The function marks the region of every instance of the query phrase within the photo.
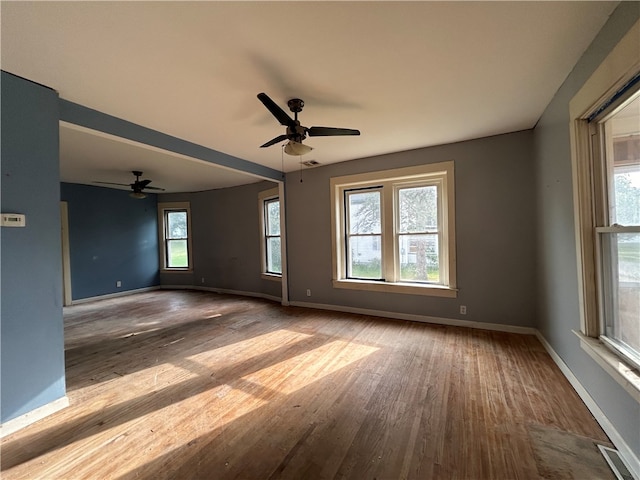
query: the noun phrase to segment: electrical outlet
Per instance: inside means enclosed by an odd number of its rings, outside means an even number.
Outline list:
[[[203,276],[201,279],[201,283],[205,283],[205,279]]]
[[[460,314],[465,315],[467,314],[467,307],[465,305],[461,305],[460,308]]]
[[[117,281],[116,282],[116,287],[118,288],[122,286],[122,282],[119,280]]]
[[[306,294],[308,297],[311,297],[311,290],[309,289],[307,289]]]

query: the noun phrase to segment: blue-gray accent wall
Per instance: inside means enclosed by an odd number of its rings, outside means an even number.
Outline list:
[[[1,72],[1,188],[2,212],[26,214],[25,228],[1,227],[1,356],[1,408],[0,421],[5,422],[65,396],[64,345],[62,307],[62,275],[59,194],[59,141],[58,94],[53,90],[7,73]]]
[[[70,254],[72,293],[72,299],[76,300],[155,286],[159,284],[159,265],[157,211],[157,196],[151,193],[144,199],[131,198],[128,191],[84,185],[61,183],[61,200],[68,202]],[[121,287],[116,286],[117,281],[121,281]]]

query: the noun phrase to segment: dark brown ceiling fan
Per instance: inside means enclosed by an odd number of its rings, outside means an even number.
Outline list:
[[[143,190],[153,190],[164,191],[163,188],[148,186],[152,181],[148,179],[140,180],[141,175],[142,177],[143,172],[139,171],[132,171],[132,173],[136,178],[134,182],[135,183],[127,184],[108,182],[103,182],[97,181],[93,183],[109,185],[127,186],[131,187],[132,191],[129,195],[134,198],[141,199],[147,197]]]
[[[288,107],[294,114],[294,119],[283,110],[265,93],[259,93],[257,97],[280,123],[282,125],[287,127],[285,134],[276,137],[262,145],[261,148],[268,147],[281,142],[285,140],[289,141],[284,149],[285,153],[292,155],[302,155],[311,151],[312,147],[307,146],[302,143],[307,135],[311,137],[318,136],[347,136],[360,135],[360,131],[355,129],[351,129],[331,127],[321,127],[319,126],[307,127],[301,125],[298,119],[298,113],[301,112],[304,106],[304,100],[297,98],[290,99],[287,103]]]

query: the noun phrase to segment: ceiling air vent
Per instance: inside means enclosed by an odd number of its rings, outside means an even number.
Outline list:
[[[301,164],[306,166],[308,167],[312,167],[320,165],[320,164],[318,161],[314,160],[310,160],[306,161],[300,162]]]

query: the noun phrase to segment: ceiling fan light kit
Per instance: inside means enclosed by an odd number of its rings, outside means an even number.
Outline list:
[[[288,107],[294,114],[294,119],[283,110],[265,93],[261,93],[256,96],[282,125],[287,127],[286,133],[273,139],[260,146],[264,148],[279,143],[285,140],[290,140],[284,148],[284,152],[290,155],[300,156],[310,152],[313,148],[305,145],[301,142],[308,136],[347,136],[360,135],[360,130],[331,127],[322,127],[314,126],[309,128],[301,125],[298,119],[298,113],[301,112],[304,106],[304,100],[297,98],[290,99],[287,103]]]
[[[301,156],[312,151],[313,148],[302,143],[297,142],[291,139],[284,147],[284,152],[290,155],[297,156]]]

